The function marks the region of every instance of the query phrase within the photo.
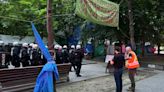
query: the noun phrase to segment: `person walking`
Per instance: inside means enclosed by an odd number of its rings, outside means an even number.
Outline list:
[[[76,46],[72,45],[70,50],[69,51],[69,57],[71,65],[70,70],[71,72],[72,70],[72,66],[74,69],[74,71],[76,71],[75,62],[75,47]]]
[[[77,68],[76,69],[76,73],[77,77],[81,77],[80,73],[82,64],[82,59],[84,55],[82,52],[81,47],[82,46],[78,45],[76,46],[75,57],[75,64]]]
[[[113,65],[114,69],[114,77],[116,85],[116,92],[122,92],[122,80],[123,68],[125,64],[124,54],[123,56],[120,52],[120,49],[118,48],[116,48],[114,52],[115,52],[115,53],[114,57],[112,61],[110,61],[110,64]]]
[[[128,88],[127,91],[134,92],[135,92],[135,85],[136,87],[135,82],[135,77],[137,69],[138,68],[140,67],[137,57],[134,51],[132,51],[131,47],[126,47],[126,52],[125,59],[127,60],[125,65],[128,70],[129,78],[131,83],[131,87]]]

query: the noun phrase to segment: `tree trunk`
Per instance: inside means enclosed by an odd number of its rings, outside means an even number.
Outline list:
[[[146,56],[145,55],[145,34],[143,30],[142,32],[142,38],[141,36],[142,40],[142,45],[141,43],[142,47],[142,57]]]
[[[52,24],[53,26],[52,19],[52,0],[47,0],[47,25],[48,39],[48,46],[49,50],[53,50],[54,34],[53,35]]]
[[[160,46],[161,46],[159,42],[158,44],[158,55],[160,55]]]
[[[52,29],[53,21],[52,21],[52,2],[53,0],[47,0],[47,32],[48,32],[48,49],[51,50],[51,53],[53,53],[52,55],[54,54],[54,46],[53,46],[53,42],[54,42],[54,34],[53,34],[53,29]],[[56,80],[55,80],[55,77],[53,77],[54,81],[53,81],[53,84],[54,84],[53,86],[54,86],[54,92],[56,92]],[[52,51],[53,51],[53,52]],[[53,72],[52,72],[53,73]],[[54,75],[53,75],[54,76]]]
[[[128,9],[129,23],[129,28],[130,42],[133,50],[136,50],[136,46],[134,38],[134,31],[133,20],[134,22],[133,18],[132,5],[133,0],[126,0],[128,4]]]

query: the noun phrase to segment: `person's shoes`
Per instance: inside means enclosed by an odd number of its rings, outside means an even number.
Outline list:
[[[81,75],[77,75],[77,77],[83,77]]]
[[[126,90],[129,92],[135,92],[135,89],[131,87],[130,87]]]

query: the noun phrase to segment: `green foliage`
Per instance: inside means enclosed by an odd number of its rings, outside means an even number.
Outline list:
[[[164,10],[163,0],[134,0],[132,4],[133,8],[134,20],[135,36],[135,40],[136,42],[140,42],[144,39],[146,41],[150,41],[154,43],[160,43],[163,41],[164,29],[163,24],[164,26],[164,13],[163,8]],[[38,30],[41,34],[43,36],[47,36],[46,25],[46,8],[47,0],[0,0],[0,16],[11,17],[16,19],[34,21],[36,25]],[[59,41],[57,42],[64,40],[65,43],[67,39],[70,35],[74,34],[73,33],[73,29],[78,25],[82,26],[86,24],[85,20],[82,19],[77,16],[73,15],[74,14],[75,4],[75,0],[53,0],[53,28],[55,35],[55,39]],[[117,28],[113,28],[94,24],[96,25],[96,26],[94,30],[86,30],[86,29],[82,27],[83,29],[82,36],[82,40],[86,41],[88,38],[93,37],[97,40],[103,40],[106,38],[113,40],[113,41],[118,40],[128,41],[129,39],[129,30],[128,9],[126,0],[122,0],[124,1],[120,4],[120,25],[119,23],[120,30],[117,30]],[[21,21],[18,21],[6,18],[2,18],[0,17],[0,34],[17,35],[24,36],[29,35],[33,35],[31,28],[30,23]],[[119,4],[121,0],[109,0]],[[67,14],[69,15],[61,16],[55,16],[58,15],[65,15],[63,14]]]

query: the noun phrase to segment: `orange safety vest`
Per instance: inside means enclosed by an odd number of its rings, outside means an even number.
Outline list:
[[[128,53],[132,55],[131,58],[129,58],[126,62],[126,67],[129,69],[139,68],[140,67],[137,56],[136,55],[133,51],[131,51]]]

